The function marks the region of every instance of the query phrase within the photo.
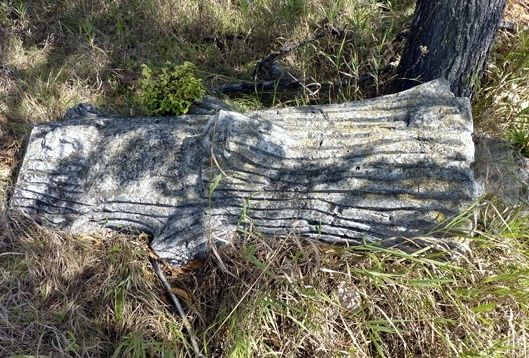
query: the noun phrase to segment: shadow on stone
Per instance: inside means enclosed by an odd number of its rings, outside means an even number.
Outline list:
[[[211,243],[235,240],[237,230],[251,222],[253,227],[264,234],[281,236],[294,232],[309,238],[335,243],[377,242],[391,238],[407,238],[427,234],[442,221],[461,212],[478,197],[471,165],[475,157],[469,100],[453,97],[444,81],[433,81],[408,91],[371,100],[337,105],[291,108],[252,112],[244,114],[220,110],[216,115],[189,115],[172,118],[81,118],[36,126],[33,130],[11,202],[10,208],[41,219],[42,223],[79,233],[87,233],[106,227],[142,230],[153,236],[152,247],[162,259],[179,264],[203,254]]]

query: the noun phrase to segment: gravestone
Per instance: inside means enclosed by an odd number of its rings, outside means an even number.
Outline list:
[[[32,131],[10,203],[10,210],[27,214],[50,226],[68,230],[76,234],[91,233],[106,227],[141,230],[153,235],[152,248],[161,258],[176,264],[181,264],[204,253],[211,244],[233,240],[239,228],[249,224],[262,233],[279,236],[294,232],[306,237],[333,243],[357,243],[425,235],[445,219],[458,214],[475,200],[478,194],[471,165],[474,159],[473,127],[469,100],[453,96],[446,81],[436,80],[397,94],[344,104],[274,109],[250,112],[244,114],[221,110],[212,115],[188,115],[160,118],[114,118],[101,115],[76,116],[71,120],[36,125]]]

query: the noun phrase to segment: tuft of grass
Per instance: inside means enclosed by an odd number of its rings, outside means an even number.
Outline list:
[[[515,121],[507,131],[507,138],[512,144],[515,149],[519,150],[522,155],[529,158],[529,106],[518,113],[515,117]]]
[[[202,98],[205,94],[205,90],[201,80],[195,77],[196,68],[191,62],[184,62],[183,64],[177,65],[168,63],[163,67],[159,69],[151,69],[146,65],[142,65],[142,78],[140,81],[141,86],[138,94],[138,98],[148,115],[178,115],[187,113],[193,102]]]
[[[118,234],[102,236],[72,237],[51,232],[23,219],[11,221],[3,217],[0,223],[0,356],[14,356],[21,355],[82,357],[95,356],[117,357],[176,356],[186,349],[185,338],[181,333],[181,323],[171,312],[149,264],[146,243],[140,239]]]
[[[529,107],[529,53],[529,30],[525,30],[514,35],[506,32],[500,32],[491,59],[480,88],[475,97],[475,101],[473,105],[474,117],[478,131],[490,135],[498,137],[505,137],[513,141],[516,146],[522,149],[527,142],[523,137],[527,131],[526,114]]]
[[[369,244],[352,247],[323,245],[300,238],[294,233],[283,239],[261,237],[258,233],[242,230],[240,242],[221,247],[192,272],[165,268],[173,289],[185,305],[203,354],[215,357],[295,356],[394,357],[414,356],[429,357],[526,357],[529,353],[529,219],[523,211],[504,208],[494,201],[484,200],[476,205],[481,215],[473,236],[466,237],[470,248],[449,261],[443,252],[432,246],[413,253]],[[181,322],[167,303],[149,264],[147,242],[142,238],[118,235],[75,237],[53,233],[18,219],[11,228],[3,223],[0,260],[0,355],[114,356],[118,357],[173,356],[195,356]]]
[[[221,252],[222,266],[218,262],[219,258],[211,258],[194,277],[195,296],[207,311],[201,311],[209,325],[205,330],[208,353],[219,352],[220,356],[246,357],[282,354],[288,356],[376,356],[391,357],[410,356],[433,357],[522,357],[528,354],[529,283],[527,276],[529,265],[529,222],[526,214],[501,212],[493,202],[484,202],[479,205],[484,216],[475,237],[468,237],[472,250],[455,261],[447,261],[439,257],[439,251],[429,250],[413,254],[371,245],[351,247],[320,246],[293,235],[283,240],[272,240],[250,235],[244,243]]]

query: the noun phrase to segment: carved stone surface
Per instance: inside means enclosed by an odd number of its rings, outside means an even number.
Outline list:
[[[336,105],[274,109],[243,114],[221,110],[216,115],[187,115],[171,118],[109,118],[92,116],[39,125],[33,129],[10,204],[11,210],[22,211],[48,224],[78,233],[89,233],[104,227],[140,229],[153,235],[152,247],[159,256],[174,263],[182,263],[204,252],[210,243],[230,241],[238,229],[250,223],[264,234],[281,235],[294,231],[311,238],[332,242],[353,243],[396,237],[410,237],[427,233],[443,219],[458,213],[476,199],[477,191],[471,164],[474,160],[473,129],[469,100],[452,96],[445,81],[433,81],[407,91],[370,100]]]

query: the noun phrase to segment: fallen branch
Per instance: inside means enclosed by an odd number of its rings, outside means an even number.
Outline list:
[[[153,258],[150,258],[151,265],[153,266],[154,271],[171,299],[172,303],[178,312],[182,320],[183,324],[187,331],[194,351],[199,358],[205,358],[205,356],[200,353],[200,349],[197,342],[196,335],[195,335],[191,324],[187,318],[186,314],[177,296],[172,292],[172,288],[159,266],[157,260]]]
[[[291,79],[283,78],[279,80],[257,81],[244,81],[220,86],[215,89],[214,92],[230,95],[246,93],[274,91],[287,89],[290,88],[309,88],[316,85],[320,88],[325,87],[337,87],[350,86],[352,80],[354,80],[353,76],[348,79],[336,81],[329,81],[322,83],[306,80],[308,79],[299,80],[289,74],[290,78]],[[360,85],[365,85],[374,79],[373,75],[369,74],[362,74],[356,78],[356,82]],[[380,75],[387,73],[394,69],[394,66],[390,65],[386,65],[377,73]]]
[[[279,89],[283,89],[291,87],[297,88],[302,86],[301,82],[296,80],[287,80],[278,80],[260,81],[245,81],[231,84],[223,85],[215,89],[215,92],[219,93],[228,94],[245,93],[249,93],[263,91],[271,91]]]
[[[328,25],[328,19],[324,18],[318,25],[316,30],[306,38],[300,41],[292,42],[283,45],[279,50],[272,52],[257,62],[253,74],[255,80],[266,77],[271,74],[274,76],[277,81],[283,74],[288,73],[281,67],[279,71],[274,66],[277,59],[300,47],[304,46],[320,38],[324,37],[327,33],[336,34],[343,34],[345,31],[340,31]],[[273,72],[282,72],[284,73],[275,73]]]
[[[245,81],[219,86],[213,92],[231,95],[239,93],[249,93],[263,91],[272,91],[283,90],[289,88],[303,88],[307,89],[316,85],[319,89],[325,86],[334,87],[349,86],[351,83],[351,79],[343,80],[336,82],[329,81],[325,83],[320,83],[307,79],[300,80],[284,69],[282,65],[277,60],[292,51],[317,40],[328,34],[342,38],[346,37],[348,33],[343,29],[336,28],[328,24],[328,19],[324,18],[318,25],[318,28],[306,38],[300,41],[292,42],[285,44],[278,50],[270,53],[257,62],[252,75],[255,81]],[[356,78],[357,84],[364,84],[374,77],[370,74],[362,74]],[[379,71],[378,75],[386,73],[394,67],[390,65],[386,65]]]

